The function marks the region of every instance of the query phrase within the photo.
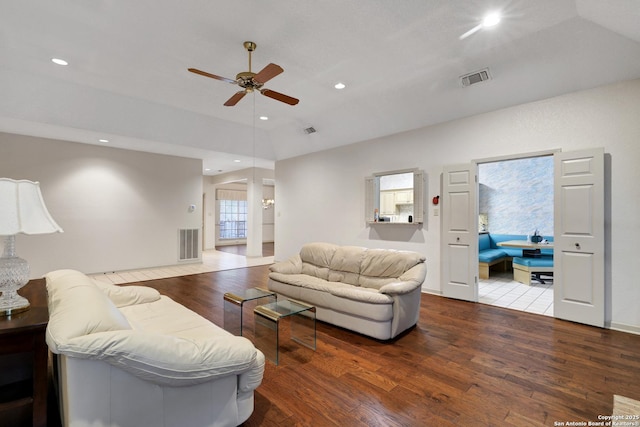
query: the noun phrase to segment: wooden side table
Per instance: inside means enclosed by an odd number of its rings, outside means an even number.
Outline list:
[[[0,421],[1,425],[47,427],[47,382],[48,350],[45,340],[45,333],[49,317],[46,301],[46,294],[43,281],[36,281],[27,285],[30,289],[25,292],[19,292],[30,300],[31,306],[28,310],[8,317],[0,316]]]

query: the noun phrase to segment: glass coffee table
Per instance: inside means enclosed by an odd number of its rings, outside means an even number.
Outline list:
[[[264,305],[257,306],[254,310],[255,334],[255,344],[264,354],[267,359],[278,365],[279,361],[280,328],[279,326],[282,320],[289,317],[291,321],[290,338],[296,342],[315,351],[316,349],[316,307],[300,302],[292,300],[281,300]]]
[[[252,288],[245,291],[244,295],[237,295],[233,293],[224,293],[224,329],[234,335],[241,336],[243,335],[244,322],[243,315],[244,304],[250,301],[256,301],[263,298],[268,298],[270,303],[277,301],[277,294],[266,289],[260,288]]]

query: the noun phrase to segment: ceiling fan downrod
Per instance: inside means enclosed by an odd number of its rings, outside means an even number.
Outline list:
[[[249,41],[245,41],[243,44],[245,48],[249,53],[249,72],[251,72],[251,64],[252,66],[251,59],[252,58],[251,56],[252,52],[256,49],[257,45],[253,42]]]

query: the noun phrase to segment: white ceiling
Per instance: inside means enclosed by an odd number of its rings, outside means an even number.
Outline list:
[[[274,161],[592,87],[640,77],[640,0],[335,0],[311,1],[239,0],[222,2],[206,0],[92,0],[19,0],[0,4],[0,131],[49,137],[94,144],[102,137],[110,140],[106,145],[203,159],[209,175],[255,165],[272,169]],[[256,72],[272,61],[286,70],[264,86],[300,99],[295,107],[258,95],[245,97],[235,108],[222,105],[239,87],[186,72],[189,66],[230,78],[248,69],[248,57],[242,43],[248,39],[257,43],[252,70]],[[498,26],[479,31],[462,40],[458,37],[480,23],[485,12],[500,11],[504,17]],[[463,88],[459,76],[488,67],[493,80]],[[70,64],[65,68],[50,62],[51,57],[65,58]],[[339,80],[348,86],[340,92],[332,87]],[[303,130],[312,125],[318,132],[308,135]],[[268,122],[256,119],[261,114],[269,117]]]

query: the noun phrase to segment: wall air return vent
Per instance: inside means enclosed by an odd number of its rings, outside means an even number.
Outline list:
[[[486,81],[491,79],[488,68],[487,68],[467,74],[460,77],[461,81],[463,87],[465,87],[478,83]]]
[[[183,261],[196,260],[200,259],[199,246],[199,229],[179,229],[179,261]]]

